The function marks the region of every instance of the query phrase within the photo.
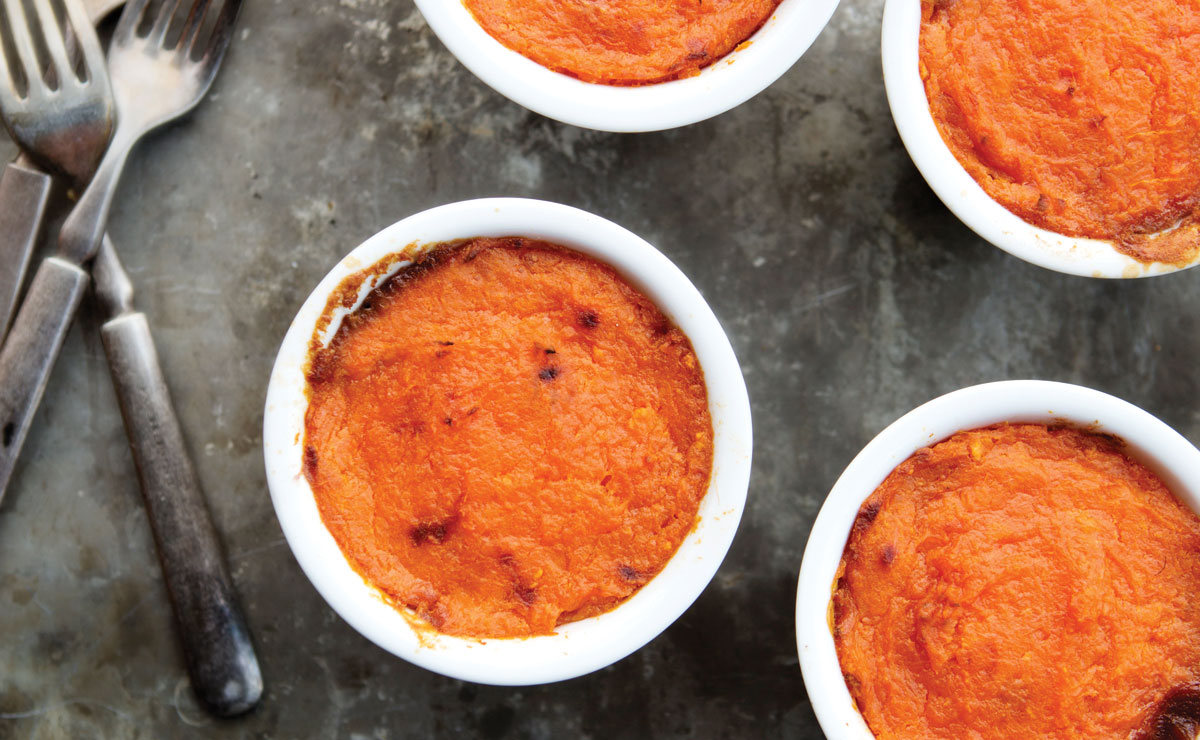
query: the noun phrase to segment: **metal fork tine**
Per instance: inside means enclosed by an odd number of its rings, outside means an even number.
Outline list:
[[[241,0],[225,0],[221,10],[202,58],[206,66],[206,72],[214,75],[229,45],[233,29],[241,4]]]
[[[153,26],[150,31],[147,39],[152,45],[161,46],[173,19],[182,3],[182,0],[166,0],[158,11],[158,15]]]
[[[211,3],[207,0],[197,0],[191,7],[184,30],[181,36],[178,48],[185,51],[190,56]]]
[[[31,29],[28,23],[21,0],[5,0],[5,9],[9,19],[11,36],[25,73],[25,77],[28,83],[28,89],[27,96],[32,96],[38,88],[45,87],[31,38]]]
[[[58,81],[59,89],[67,83],[68,78],[73,74],[66,47],[64,29],[60,27],[58,19],[48,0],[34,0],[34,6],[46,47],[51,57],[54,74]]]
[[[64,0],[67,18],[66,19],[72,30],[75,43],[75,51],[83,56],[84,62],[83,67],[84,71],[91,69],[103,69],[106,65],[104,53],[94,29],[82,4],[73,0]]]
[[[6,53],[0,48],[0,109],[5,109],[17,104],[17,79],[13,75],[9,66]],[[0,26],[7,26],[9,20],[5,12],[0,11]]]
[[[123,43],[132,39],[149,3],[149,0],[130,0],[124,8],[114,31],[113,41]]]
[[[96,31],[83,5],[73,0],[64,0],[63,4],[67,12],[66,22],[70,29],[70,35],[67,39],[67,54],[77,60],[81,54],[84,60],[83,68],[84,74],[83,79],[89,81],[88,70],[94,70],[104,65],[104,51],[100,46],[100,38],[96,38]]]

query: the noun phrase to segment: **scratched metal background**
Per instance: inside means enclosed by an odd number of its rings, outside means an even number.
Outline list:
[[[1200,270],[1123,284],[1066,277],[1024,264],[983,243],[950,215],[925,185],[898,141],[886,104],[878,50],[882,0],[845,0],[816,44],[781,81],[732,113],[678,131],[618,136],[567,127],[527,112],[482,85],[439,44],[409,0],[259,0],[246,4],[239,38],[210,98],[194,115],[134,152],[111,225],[147,312],[261,652],[267,688],[262,707],[247,717],[222,723],[205,716],[190,694],[94,319],[87,310],[69,339],[0,518],[0,737],[292,737],[389,738],[462,735],[490,738],[613,737],[821,737],[798,670],[793,633],[793,588],[811,522],[841,468],[886,423],[936,394],[987,380],[1033,377],[1084,383],[1132,400],[1200,442],[1196,343],[1200,333]],[[289,320],[317,281],[341,255],[383,226],[438,203],[494,194],[549,198],[597,212],[643,235],[678,263],[706,296],[731,336],[752,395],[757,440],[749,502],[738,538],[712,586],[676,624],[646,648],[598,674],[553,686],[506,689],[469,685],[425,672],[376,648],[338,619],[304,578],[284,542],[265,490],[260,431],[267,374]]]

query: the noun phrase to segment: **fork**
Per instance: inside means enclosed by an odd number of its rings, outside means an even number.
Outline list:
[[[137,32],[146,12],[149,0],[133,0],[123,11],[110,44],[108,70],[117,116],[116,130],[90,184],[63,225],[57,255],[43,260],[0,354],[0,498],[8,486],[17,458],[57,356],[90,278],[84,267],[99,249],[119,177],[130,150],[145,133],[190,111],[211,85],[228,46],[241,0],[225,0],[206,41],[200,31],[213,0],[194,0],[178,41],[166,43],[168,28],[183,0],[165,0],[145,37]],[[61,35],[53,37],[50,16],[41,13],[41,22],[60,79],[72,77]],[[94,33],[89,41],[81,44],[90,82],[104,76],[103,65],[95,66]],[[11,28],[13,37],[24,36],[31,50],[29,26]],[[30,90],[43,84],[39,74],[26,72]],[[37,7],[50,13],[49,0],[34,0]],[[5,0],[6,6],[19,6],[21,0]]]
[[[246,711],[257,703],[262,693],[262,679],[252,643],[193,468],[187,453],[145,317],[131,308],[132,288],[106,236],[92,267],[100,304],[110,318],[100,329],[137,468],[164,575],[173,606],[193,686],[205,705],[217,714],[228,716]],[[27,218],[13,212],[12,219],[31,239],[40,220],[48,178],[25,167],[13,169],[33,186],[40,179],[41,198]],[[41,119],[40,131],[56,131],[54,113],[43,98],[27,100],[21,114]],[[48,46],[62,41],[46,24],[58,22],[44,13],[38,19]],[[90,65],[87,82],[96,81],[109,89],[101,55],[99,67]],[[89,10],[99,18],[115,0],[84,0]],[[69,17],[78,39],[95,42],[94,31]],[[92,172],[83,168],[73,173],[76,182],[86,182]],[[196,5],[189,21],[203,19],[206,8]],[[42,162],[53,165],[56,152],[42,152]],[[0,334],[7,317],[7,306],[0,305]],[[17,140],[26,150],[36,148],[36,141]],[[101,140],[98,152],[88,166],[94,167],[105,142]],[[7,101],[0,98],[0,109],[8,119]],[[0,95],[4,88],[7,75],[0,75]],[[40,13],[46,0],[35,0]],[[24,74],[38,67],[25,64]],[[65,0],[69,10],[78,0]],[[52,269],[65,274],[53,260]],[[53,71],[62,78],[63,68]],[[54,167],[64,175],[66,168]]]
[[[86,182],[93,172],[112,134],[114,117],[112,90],[107,75],[87,73],[83,78],[76,76],[69,58],[67,41],[48,0],[33,0],[39,36],[44,39],[51,63],[53,86],[47,83],[36,55],[32,27],[19,0],[4,0],[4,13],[10,20],[13,45],[21,63],[20,69],[10,70],[0,54],[0,75],[15,82],[25,78],[24,95],[14,85],[0,85],[0,102],[5,112],[6,125],[18,143],[34,143],[25,151],[37,165],[47,170],[65,175],[73,182]],[[76,34],[73,40],[82,56],[85,70],[103,70],[104,53],[95,34],[87,31]],[[91,29],[90,22],[80,3],[65,3],[66,19],[71,28]],[[60,121],[72,121],[69,129],[64,130]]]

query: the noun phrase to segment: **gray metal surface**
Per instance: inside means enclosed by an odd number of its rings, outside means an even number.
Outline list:
[[[930,193],[901,146],[888,113],[879,64],[880,0],[845,0],[812,50],[776,85],[729,114],[682,130],[652,135],[601,134],[566,127],[527,112],[483,86],[448,54],[405,0],[261,1],[246,4],[235,43],[211,98],[186,121],[145,142],[132,158],[110,224],[156,334],[161,360],[259,649],[267,692],[258,710],[231,722],[210,719],[191,694],[90,305],[68,338],[0,517],[0,733],[18,737],[476,737],[820,737],[797,666],[792,617],[796,576],[812,519],[841,469],[886,423],[931,397],[964,385],[1005,378],[1040,377],[1086,384],[1132,400],[1200,442],[1196,337],[1200,335],[1200,271],[1120,284],[1061,276],[1021,263],[976,239]],[[746,374],[755,413],[756,449],[748,506],[737,540],[713,584],[678,622],[647,647],[603,672],[558,685],[520,689],[470,686],[428,673],[376,648],[336,617],[307,582],[283,541],[266,492],[261,451],[262,403],[271,363],[292,315],[325,272],[354,245],[404,215],[448,201],[488,195],[537,196],[589,209],[636,231],[664,251],[692,278],[727,328]]]

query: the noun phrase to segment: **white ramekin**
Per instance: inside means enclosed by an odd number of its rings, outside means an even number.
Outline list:
[[[921,0],[886,0],[882,30],[882,60],[886,91],[893,118],[901,138],[918,169],[933,191],[960,220],[988,242],[1023,260],[1052,270],[1075,275],[1103,278],[1135,278],[1170,273],[1200,264],[1200,256],[1185,265],[1140,262],[1116,250],[1109,242],[1064,236],[1032,225],[1017,216],[992,199],[959,163],[936,128],[919,70],[919,41],[921,22]]]
[[[855,457],[835,484],[818,514],[804,553],[798,584],[796,619],[799,659],[808,695],[822,729],[831,740],[873,740],[873,736],[854,705],[842,675],[829,622],[830,605],[836,573],[855,517],[862,503],[896,466],[920,449],[958,432],[1008,421],[1074,425],[1097,433],[1115,435],[1126,443],[1125,452],[1154,471],[1186,505],[1200,514],[1200,450],[1163,422],[1134,405],[1101,392],[1076,385],[1044,381],[1024,380],[989,383],[955,391],[922,405],[888,426]]]
[[[831,17],[838,0],[784,0],[746,46],[707,66],[696,77],[642,86],[616,86],[588,83],[551,70],[511,50],[489,35],[475,20],[461,0],[415,0],[418,7],[438,37],[462,63],[489,86],[524,107],[558,121],[592,129],[616,132],[647,132],[683,126],[710,118],[745,102],[783,75],[807,50]]]
[[[304,572],[334,610],[365,637],[398,656],[433,671],[459,679],[497,685],[523,685],[552,682],[582,675],[609,665],[643,646],[667,627],[699,596],[719,567],[731,543],[743,512],[748,485],[752,448],[750,408],[744,379],[730,344],[711,309],[683,273],[650,244],[616,224],[586,212],[559,204],[523,199],[481,199],[450,204],[416,214],[378,233],[341,260],[316,287],[292,322],[274,365],[267,393],[263,440],[268,482],[274,506],[287,541]],[[648,296],[689,337],[705,375],[714,430],[714,465],[709,489],[699,509],[699,521],[662,572],[617,608],[602,615],[561,626],[553,635],[516,639],[469,640],[415,629],[408,618],[388,604],[353,571],[320,518],[312,491],[302,471],[303,426],[307,403],[305,369],[309,342],[329,296],[347,277],[414,243],[429,244],[477,236],[521,236],[559,243],[607,263]]]

